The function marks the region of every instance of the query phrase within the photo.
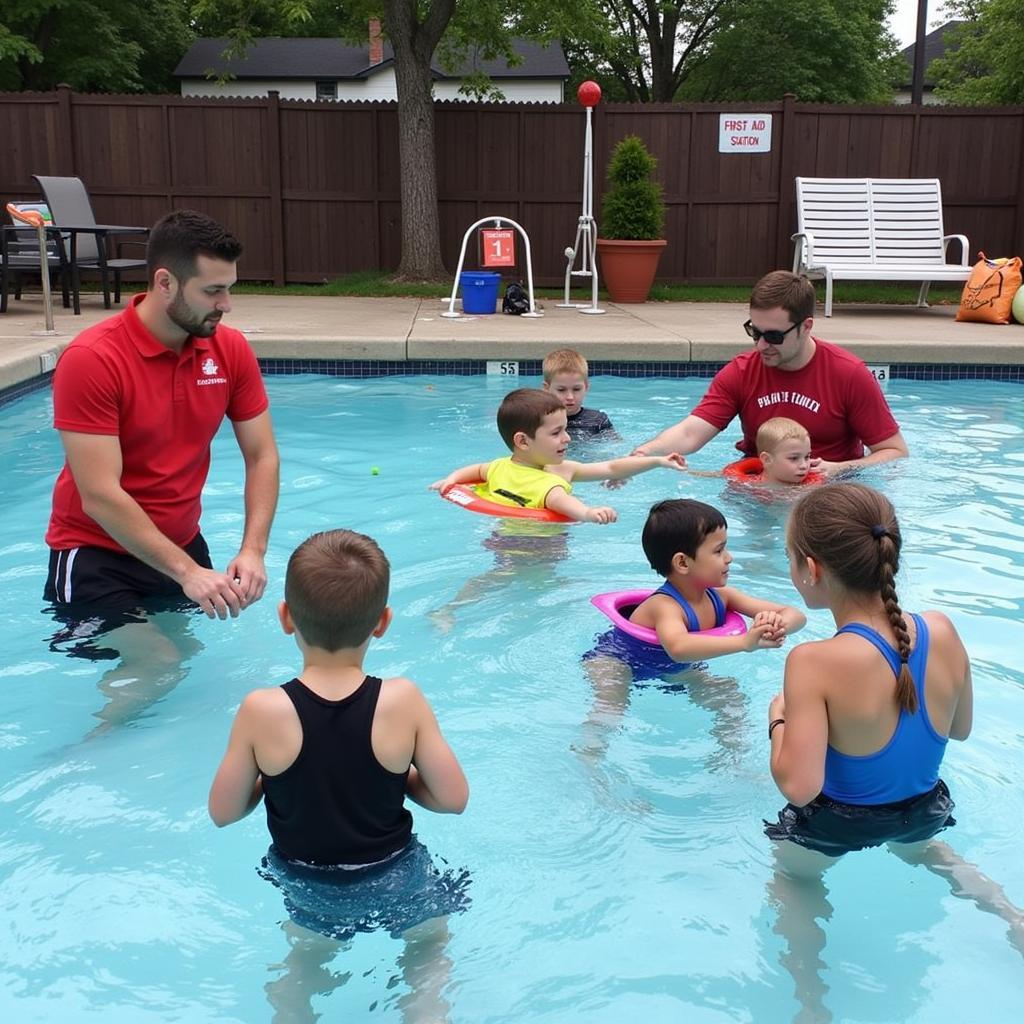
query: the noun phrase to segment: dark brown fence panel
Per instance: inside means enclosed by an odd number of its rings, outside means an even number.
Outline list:
[[[248,280],[317,281],[357,270],[396,268],[401,248],[397,113],[394,103],[342,104],[254,99],[79,95],[61,88],[54,93],[0,94],[0,201],[36,195],[32,174],[77,174],[87,182],[100,221],[150,224],[169,208],[189,205],[228,223],[247,248],[240,270]],[[970,110],[929,107],[843,107],[796,103],[789,97],[780,103],[729,105],[600,105],[594,112],[594,212],[599,224],[608,160],[615,143],[630,133],[642,137],[655,156],[666,205],[665,235],[669,243],[660,266],[661,281],[751,281],[771,267],[790,264],[795,223],[794,176],[940,177],[948,232],[968,234],[972,250],[1008,256],[1024,252],[1024,112],[1017,108]],[[581,211],[585,116],[577,106],[440,103],[436,108],[437,173],[443,259],[452,271],[468,224],[489,214],[512,217],[526,229],[532,242],[535,276],[540,283],[560,284]],[[718,153],[719,117],[723,113],[765,112],[774,115],[772,151],[764,154]],[[467,254],[470,267],[478,260],[475,239]],[[516,272],[525,274],[524,252]]]

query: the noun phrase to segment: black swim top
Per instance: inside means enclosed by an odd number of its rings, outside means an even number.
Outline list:
[[[572,440],[580,440],[596,436],[604,431],[614,430],[613,424],[605,413],[600,410],[581,407],[576,414],[568,417],[567,422],[567,430]]]
[[[294,705],[303,731],[302,747],[294,762],[278,775],[262,776],[268,827],[279,853],[290,859],[318,865],[361,865],[383,860],[404,847],[411,837],[412,816],[403,804],[408,772],[391,773],[378,762],[371,746],[371,729],[382,683],[379,678],[367,676],[357,690],[339,702],[322,698],[295,678],[281,687]]]

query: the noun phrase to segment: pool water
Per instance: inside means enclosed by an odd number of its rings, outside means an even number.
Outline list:
[[[492,417],[508,380],[437,376],[350,381],[318,376],[268,379],[283,463],[281,500],[268,559],[267,597],[231,622],[172,616],[164,625],[181,654],[138,669],[51,652],[40,596],[47,562],[42,535],[60,452],[42,391],[0,410],[3,536],[0,546],[0,600],[6,656],[0,672],[0,1014],[5,1021],[218,1022],[327,1020],[495,1022],[946,1021],[1009,1021],[1020,1016],[1024,961],[1001,919],[951,895],[947,882],[880,849],[848,856],[826,875],[827,892],[810,893],[802,919],[781,923],[770,848],[760,824],[783,804],[769,775],[765,707],[780,685],[786,650],[724,657],[679,685],[648,683],[599,706],[581,659],[605,624],[587,599],[598,591],[656,584],[639,547],[646,508],[665,496],[693,496],[720,505],[728,519],[734,586],[793,603],[783,550],[784,504],[767,505],[714,479],[654,471],[615,491],[580,484],[583,500],[614,505],[621,516],[613,526],[575,525],[534,556],[509,556],[494,536],[499,522],[443,502],[426,487],[457,465],[502,454]],[[414,809],[417,833],[435,857],[470,873],[472,903],[429,954],[378,931],[345,947],[325,945],[291,930],[278,891],[256,873],[268,842],[262,811],[221,832],[206,817],[206,795],[239,701],[250,688],[284,682],[299,666],[293,642],[275,624],[287,555],[310,532],[340,525],[372,534],[392,560],[394,625],[370,650],[366,667],[378,675],[408,674],[424,689],[471,782],[470,805],[461,818]],[[1024,908],[1024,671],[1024,404],[1016,384],[894,381],[887,394],[914,453],[911,461],[867,470],[862,478],[893,496],[905,532],[905,553],[898,591],[905,609],[941,608],[955,620],[974,662],[975,732],[966,744],[951,743],[943,773],[956,800],[958,825],[943,835],[955,851]],[[646,438],[693,407],[707,381],[598,378],[591,393],[629,444]],[[241,538],[242,476],[234,439],[227,429],[217,438],[202,522],[216,563],[224,565]],[[717,468],[733,457],[730,430],[689,461],[697,468]],[[801,640],[830,635],[829,617],[813,611]],[[599,443],[585,450],[590,459],[622,452],[625,444]]]

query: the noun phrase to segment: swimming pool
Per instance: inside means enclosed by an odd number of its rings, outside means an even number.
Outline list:
[[[587,601],[594,592],[654,582],[638,544],[645,511],[659,497],[688,495],[719,504],[729,519],[734,585],[792,602],[781,544],[785,507],[761,505],[713,480],[653,471],[610,493],[582,484],[577,493],[618,507],[618,524],[573,526],[551,555],[502,571],[489,539],[497,522],[445,503],[425,487],[455,465],[501,454],[492,414],[509,383],[496,378],[437,376],[356,381],[322,377],[268,379],[282,455],[282,496],[268,560],[271,581],[266,598],[232,623],[193,618],[176,634],[185,659],[180,673],[164,665],[155,704],[111,661],[92,662],[51,652],[44,641],[54,628],[39,610],[46,560],[42,534],[60,451],[42,391],[0,410],[3,540],[0,550],[5,653],[0,694],[0,1010],[7,1021],[244,1022],[325,1019],[479,1022],[778,1021],[794,1019],[852,1021],[1006,1021],[1019,1017],[1024,965],[999,919],[949,895],[946,883],[879,850],[850,856],[827,875],[828,899],[815,907],[825,946],[804,935],[813,970],[797,967],[778,928],[770,850],[760,824],[783,804],[767,772],[766,704],[780,684],[785,650],[721,658],[686,687],[636,686],[624,706],[596,709],[580,659],[605,623]],[[204,803],[237,703],[252,686],[284,682],[298,666],[294,645],[277,630],[274,611],[288,554],[310,532],[339,524],[375,535],[392,561],[394,626],[367,658],[371,672],[412,676],[426,692],[471,782],[470,808],[460,819],[414,811],[418,833],[434,855],[472,873],[471,908],[448,922],[450,935],[430,977],[416,973],[401,940],[362,934],[344,951],[292,946],[279,893],[255,872],[268,843],[261,810],[224,832],[210,825]],[[915,457],[863,475],[894,498],[907,538],[900,593],[904,608],[943,608],[958,625],[973,658],[976,696],[975,735],[949,749],[944,772],[958,807],[948,842],[1024,907],[1022,846],[1024,747],[1024,405],[1019,384],[895,381],[888,393]],[[629,442],[645,438],[692,407],[707,381],[598,378],[591,395]],[[217,438],[203,527],[218,564],[234,552],[241,529],[241,473],[231,432]],[[690,461],[697,467],[718,467],[731,457],[729,433]],[[831,623],[814,611],[802,639],[828,635]],[[437,999],[432,1009],[410,999],[410,984]],[[470,579],[474,601],[446,608]]]

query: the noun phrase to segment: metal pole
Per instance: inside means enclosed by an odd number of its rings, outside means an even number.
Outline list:
[[[925,37],[927,33],[927,0],[918,0],[916,36],[914,55],[912,90],[912,103],[919,105],[923,102],[923,95],[925,64]]]

